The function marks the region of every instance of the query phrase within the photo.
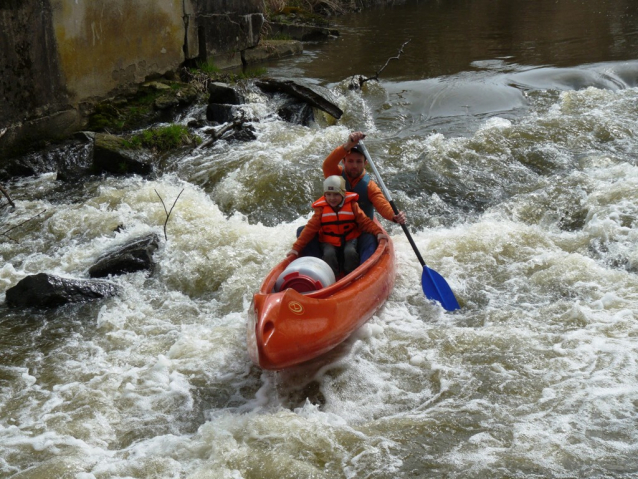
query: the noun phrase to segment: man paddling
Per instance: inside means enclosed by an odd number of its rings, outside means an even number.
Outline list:
[[[359,142],[365,138],[365,134],[359,131],[350,133],[348,141],[334,150],[323,162],[323,173],[325,178],[334,175],[340,175],[346,180],[346,191],[359,194],[358,203],[360,207],[369,218],[374,219],[374,210],[375,208],[384,219],[400,224],[405,224],[406,218],[405,213],[402,211],[395,215],[391,206],[381,190],[365,170],[367,161],[365,156],[359,148]],[[375,236],[364,232],[359,238],[359,251],[361,264],[376,251],[377,243]],[[339,164],[343,161],[343,166]]]

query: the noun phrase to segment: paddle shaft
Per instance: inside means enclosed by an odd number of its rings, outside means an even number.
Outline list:
[[[443,277],[435,271],[427,267],[405,224],[400,224],[423,268],[422,277],[422,286],[424,294],[430,299],[440,302],[443,307],[450,312],[461,308],[451,289]],[[395,214],[399,213],[395,204],[366,148],[364,144],[360,140],[359,144],[363,153],[375,174],[384,194],[389,202]]]
[[[361,140],[359,144],[362,150],[378,181],[386,198],[390,204],[395,214],[400,214],[392,198],[390,193],[386,187],[381,176],[380,175],[365,146]],[[411,245],[422,267],[426,266],[425,262],[420,253],[406,225],[404,224],[400,224]]]

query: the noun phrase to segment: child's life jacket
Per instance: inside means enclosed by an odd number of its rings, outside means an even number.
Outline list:
[[[324,195],[312,204],[312,208],[322,208],[321,223],[321,228],[318,233],[320,242],[325,242],[333,245],[336,247],[341,247],[347,242],[360,236],[361,232],[356,223],[352,205],[357,201],[359,195],[351,192],[347,192],[342,205],[335,211],[327,202]]]

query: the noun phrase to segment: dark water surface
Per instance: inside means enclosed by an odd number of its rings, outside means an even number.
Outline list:
[[[373,76],[389,58],[396,56],[402,44],[410,40],[399,60],[393,60],[381,75],[381,79],[393,82],[434,78],[479,70],[488,65],[496,65],[504,69],[549,67],[566,68],[601,62],[634,60],[638,49],[638,2],[625,0],[407,0],[396,5],[376,8],[334,19],[333,27],[340,31],[340,38],[331,42],[305,46],[306,58],[285,62],[286,66],[276,70],[278,74],[289,73],[328,82],[337,82],[351,75]]]
[[[244,143],[220,141],[209,148],[173,156],[156,178],[107,177],[67,186],[50,174],[15,181],[8,185],[17,208],[0,212],[12,239],[0,242],[0,477],[280,479],[285,478],[637,478],[638,472],[638,1],[512,0],[415,0],[334,19],[343,35],[330,42],[307,45],[304,55],[270,64],[272,76],[302,78],[330,87],[345,115],[338,121],[320,115],[309,127],[283,122],[275,112],[283,100],[252,90],[243,109],[258,139]],[[311,202],[321,194],[321,161],[355,129],[368,132],[366,144],[398,205],[406,211],[414,239],[426,262],[448,281],[463,308],[451,315],[424,298],[420,283],[422,268],[400,228],[386,223],[397,253],[397,282],[385,306],[344,345],[318,361],[285,372],[264,372],[253,366],[246,351],[246,321],[250,301],[265,275],[290,249],[296,229],[308,220]],[[5,291],[30,273],[47,272],[81,279],[102,253],[148,233],[162,234],[166,216],[158,194],[170,205],[180,195],[167,227],[168,238],[155,253],[156,271],[111,277],[123,293],[108,300],[47,311],[9,310],[3,304]],[[349,91],[347,77],[356,74],[371,75],[409,39],[402,55],[360,91]],[[185,123],[201,114],[206,105],[195,108],[180,120]]]

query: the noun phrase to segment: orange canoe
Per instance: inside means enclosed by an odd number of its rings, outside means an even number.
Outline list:
[[[274,292],[276,280],[294,258],[289,257],[274,267],[265,279],[250,308],[247,330],[249,354],[254,363],[263,369],[278,370],[294,366],[322,355],[337,346],[363,325],[386,300],[391,292],[395,279],[395,256],[392,241],[381,240],[374,254],[354,271],[328,287],[304,294],[291,289]]]

